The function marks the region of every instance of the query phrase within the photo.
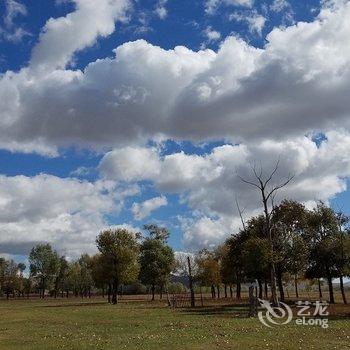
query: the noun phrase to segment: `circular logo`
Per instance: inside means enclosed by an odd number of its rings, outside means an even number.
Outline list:
[[[258,312],[258,317],[261,323],[270,328],[275,325],[284,325],[290,323],[293,317],[293,313],[291,309],[287,304],[280,302],[278,307],[272,307],[269,301],[259,299],[260,304],[265,309]]]

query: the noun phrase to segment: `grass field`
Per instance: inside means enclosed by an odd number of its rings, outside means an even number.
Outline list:
[[[256,319],[244,317],[246,309],[239,305],[232,306],[224,304],[196,309],[176,309],[168,308],[163,301],[152,302],[145,300],[123,300],[116,306],[107,305],[102,299],[94,298],[90,300],[58,300],[0,301],[0,350],[24,349],[43,350],[56,349],[201,349],[286,349],[350,349],[350,319],[344,315],[349,316],[350,309],[339,305],[339,310],[333,308],[333,315],[330,320],[330,326],[327,330],[317,326],[309,327],[292,324],[272,329],[265,327]]]

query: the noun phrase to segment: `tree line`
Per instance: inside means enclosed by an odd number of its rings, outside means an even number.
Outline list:
[[[213,297],[220,292],[220,285],[224,285],[225,297],[229,286],[232,294],[232,285],[236,286],[236,298],[241,299],[241,284],[257,281],[259,297],[269,298],[269,291],[272,284],[270,270],[273,263],[275,267],[276,281],[281,302],[285,300],[285,286],[287,282],[294,281],[295,297],[299,299],[298,282],[301,278],[317,281],[320,299],[323,298],[321,286],[321,282],[325,281],[328,286],[329,302],[334,304],[334,290],[333,281],[335,277],[339,279],[343,302],[347,303],[344,285],[344,278],[350,276],[350,231],[347,225],[350,219],[341,212],[336,212],[322,202],[318,202],[317,206],[309,211],[303,204],[293,201],[285,200],[279,205],[274,207],[270,214],[271,237],[266,237],[266,221],[264,214],[256,216],[247,221],[239,232],[227,239],[225,243],[213,251],[203,250],[196,255],[197,279],[202,285],[210,285]],[[272,247],[269,243],[272,238]]]
[[[214,250],[202,250],[193,255],[191,280],[198,288],[209,287],[213,298],[219,298],[223,286],[224,297],[232,296],[234,288],[236,299],[242,299],[242,285],[253,281],[257,282],[259,297],[273,299],[271,273],[271,267],[273,264],[279,300],[285,301],[285,284],[293,282],[295,291],[295,298],[299,297],[298,284],[301,279],[309,279],[316,282],[322,300],[321,283],[327,282],[330,303],[334,303],[334,294],[333,279],[339,278],[343,302],[347,303],[343,279],[350,276],[350,241],[349,218],[341,212],[337,212],[320,201],[314,209],[307,209],[303,204],[285,199],[281,204],[272,208],[269,214],[269,235],[266,234],[266,218],[264,214],[253,217],[246,222],[242,221],[242,228]],[[29,275],[24,277],[25,265],[11,260],[0,259],[0,291],[8,297],[13,294],[29,297],[30,293],[38,293],[42,299],[48,293],[54,297],[67,297],[71,295],[87,297],[94,291],[98,291],[107,296],[108,302],[116,304],[122,289],[126,293],[146,293],[147,289],[155,299],[155,293],[183,291],[185,287],[180,284],[175,285],[170,283],[172,273],[188,275],[188,263],[175,258],[174,250],[168,245],[169,231],[156,225],[145,225],[146,236],[123,229],[112,229],[101,232],[95,241],[99,252],[91,256],[83,253],[78,260],[70,261],[60,255],[48,244],[40,244],[32,248],[29,257]]]

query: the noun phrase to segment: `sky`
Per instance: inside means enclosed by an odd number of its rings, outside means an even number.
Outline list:
[[[350,173],[350,21],[350,2],[343,0],[302,1],[272,0],[34,0],[0,0],[0,254],[18,259],[26,255],[34,244],[49,242],[61,253],[74,258],[83,252],[94,253],[96,235],[107,227],[122,227],[138,231],[146,224],[153,223],[168,227],[171,233],[169,242],[176,251],[191,251],[214,247],[241,227],[236,202],[243,208],[245,220],[261,212],[260,194],[239,179],[252,179],[252,167],[262,168],[265,177],[280,162],[272,183],[279,184],[292,174],[294,180],[279,192],[276,202],[286,198],[300,201],[311,209],[319,199],[350,215],[348,180]]]

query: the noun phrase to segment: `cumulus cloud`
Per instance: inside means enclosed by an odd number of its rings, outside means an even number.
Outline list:
[[[154,10],[156,15],[161,19],[165,19],[167,17],[168,13],[166,6],[168,0],[159,0]]]
[[[350,61],[349,28],[350,3],[343,1],[324,1],[322,11],[312,23],[300,22],[294,25],[273,29],[266,37],[266,44],[261,50],[234,36],[225,39],[217,51],[207,50],[194,51],[182,46],[166,50],[141,40],[122,44],[114,50],[114,56],[92,62],[82,70],[67,69],[76,52],[95,43],[98,38],[111,34],[115,29],[115,22],[124,19],[129,2],[121,0],[102,0],[98,2],[90,0],[75,0],[76,10],[65,17],[49,19],[33,51],[29,66],[15,72],[9,71],[0,76],[0,147],[11,151],[34,152],[53,156],[59,154],[59,148],[73,146],[92,148],[101,151],[114,149],[104,156],[98,168],[103,180],[93,183],[41,175],[35,178],[17,177],[2,177],[0,183],[0,228],[3,232],[1,244],[3,252],[24,253],[34,242],[47,240],[73,252],[90,249],[97,231],[106,224],[103,214],[120,209],[114,198],[135,195],[139,190],[137,184],[130,187],[125,183],[137,183],[142,180],[152,182],[161,193],[176,193],[194,212],[193,217],[183,219],[184,245],[190,248],[215,245],[239,225],[234,198],[238,197],[248,216],[258,212],[259,195],[240,182],[237,173],[244,177],[251,176],[249,165],[262,163],[269,170],[280,157],[282,166],[274,181],[279,182],[290,173],[296,174],[294,182],[281,192],[281,196],[296,199],[311,205],[317,199],[327,200],[347,187],[344,178],[349,176],[350,125],[349,120]],[[158,149],[144,147],[150,140],[159,142],[169,139],[199,142],[224,139],[228,144],[215,148],[206,155],[188,155],[183,152],[162,156]],[[213,10],[222,3],[250,7],[253,1],[207,1]],[[318,147],[307,134],[323,132],[328,139]],[[135,204],[136,215],[147,213],[147,202]],[[119,190],[115,188],[115,181],[126,188]]]
[[[64,179],[48,175],[38,175],[34,177],[19,176],[9,177],[0,175],[0,252],[12,254],[27,254],[33,245],[42,242],[50,242],[63,254],[75,256],[84,251],[90,252],[94,251],[94,241],[99,231],[107,226],[105,215],[120,210],[123,200],[128,196],[137,193],[131,188],[116,188],[115,183],[108,181],[98,181],[94,183],[68,178]]]
[[[99,0],[97,5],[96,0],[73,0],[76,6],[76,10],[64,17],[48,20],[43,29],[38,42],[33,51],[30,65],[34,69],[47,69],[64,68],[72,59],[75,52],[95,43],[98,37],[105,37],[113,33],[115,29],[115,21],[125,20],[125,13],[130,4],[128,0]]]
[[[254,2],[254,0],[206,0],[205,5],[205,10],[207,14],[211,14],[215,13],[216,9],[223,4],[227,6],[235,6],[252,7]]]
[[[245,12],[241,13],[237,12],[234,13],[229,16],[229,19],[232,20],[240,22],[245,22],[248,24],[250,33],[259,35],[260,36],[262,35],[262,31],[265,25],[266,19],[265,17],[259,14],[255,11],[251,11],[249,12]]]
[[[210,26],[209,26],[203,31],[203,35],[207,38],[207,42],[210,43],[219,40],[221,37],[221,33],[215,30]]]
[[[228,37],[221,45],[218,51],[204,50],[196,52],[184,47],[177,47],[172,50],[165,50],[142,40],[123,44],[115,50],[115,57],[98,60],[88,65],[83,71],[59,69],[39,74],[33,68],[35,62],[39,65],[37,52],[43,52],[51,30],[44,32],[33,54],[31,67],[22,69],[19,73],[7,72],[0,79],[0,89],[2,118],[0,124],[0,147],[13,150],[34,151],[54,154],[59,147],[70,145],[100,149],[129,144],[147,143],[149,139],[158,140],[170,138],[180,140],[207,141],[225,138],[233,142],[248,142],[252,139],[276,138],[281,139],[314,131],[326,132],[341,127],[349,129],[349,73],[350,50],[345,44],[349,35],[347,19],[350,14],[350,4],[346,3],[341,7],[333,8],[325,7],[315,21],[308,23],[301,22],[285,28],[275,28],[267,37],[267,45],[262,49],[258,49],[235,37]],[[82,46],[68,43],[67,48],[54,58],[55,64],[49,57],[40,54],[43,60],[53,66],[61,66],[69,60],[72,52]],[[89,36],[93,41],[102,30],[95,28],[94,35]]]
[[[142,220],[147,217],[154,211],[168,204],[167,200],[165,196],[160,196],[145,201],[141,203],[134,203],[131,210],[136,220]]]
[[[293,9],[290,3],[286,0],[274,0],[272,4],[270,6],[270,10],[277,13],[282,13],[283,15],[282,19],[284,25],[289,24],[293,24],[294,22],[294,16],[295,14]]]
[[[274,0],[272,4],[270,5],[270,9],[273,11],[277,12],[281,12],[282,10],[287,9],[290,5],[288,1],[284,0]]]
[[[5,13],[3,18],[4,26],[2,29],[0,26],[0,38],[2,38],[9,41],[16,42],[20,41],[23,37],[32,35],[26,30],[20,26],[15,23],[16,18],[20,16],[27,16],[27,9],[25,5],[20,2],[13,0],[5,0]]]
[[[262,142],[249,145],[225,145],[215,148],[208,154],[202,156],[196,155],[188,155],[182,152],[160,157],[156,150],[148,150],[152,155],[155,171],[139,178],[126,175],[128,179],[133,181],[148,180],[153,182],[161,193],[176,193],[181,195],[183,201],[196,213],[196,217],[189,220],[185,219],[181,222],[184,230],[183,243],[188,248],[201,247],[216,244],[229,234],[238,229],[240,222],[235,201],[236,197],[245,209],[246,219],[260,211],[260,200],[259,193],[242,182],[239,176],[252,180],[251,166],[263,167],[266,177],[280,158],[279,170],[274,179],[275,184],[281,183],[290,175],[295,175],[293,182],[287,187],[281,190],[275,201],[287,198],[297,200],[311,206],[318,200],[328,200],[346,189],[345,177],[350,176],[350,158],[346,151],[350,146],[350,134],[343,132],[331,132],[326,135],[327,139],[319,146],[309,137],[300,137],[282,141],[266,140]],[[113,179],[125,177],[119,168],[115,175],[111,172],[103,174]],[[132,161],[128,164],[124,163],[123,168],[128,175],[132,171],[136,164]],[[102,163],[113,162],[112,156],[107,154]],[[130,159],[134,159],[129,150],[124,154],[129,154]]]

